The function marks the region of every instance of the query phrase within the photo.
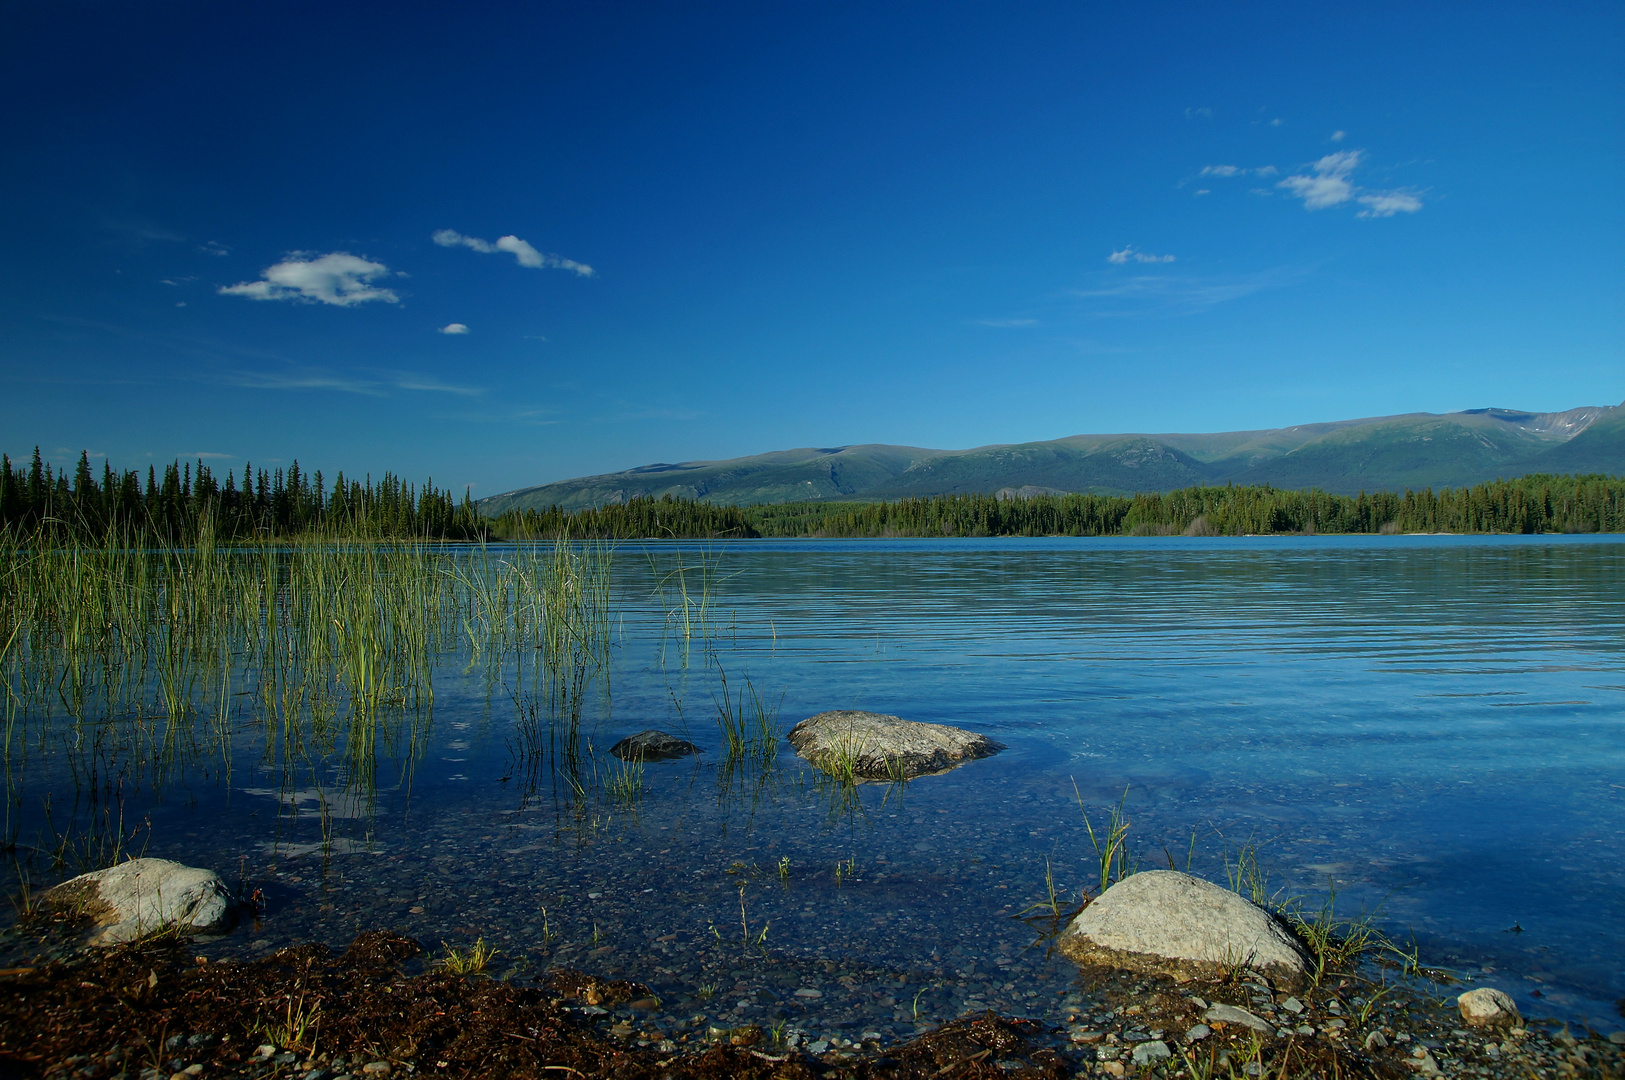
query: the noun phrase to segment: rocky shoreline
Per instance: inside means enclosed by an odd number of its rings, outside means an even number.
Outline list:
[[[904,1040],[848,1039],[798,1027],[793,1016],[771,1025],[730,1025],[702,1011],[674,1010],[639,983],[605,980],[566,968],[508,981],[436,967],[409,974],[421,946],[402,935],[368,931],[337,957],[319,944],[284,948],[260,960],[208,962],[175,935],[80,952],[69,959],[0,971],[0,1076],[157,1080],[197,1076],[355,1080],[383,1076],[660,1078],[882,1078],[1138,1076],[1175,1077],[1621,1077],[1625,1072],[1625,1034],[1578,1031],[1541,1021],[1469,1028],[1448,989],[1424,984],[1376,984],[1349,975],[1297,990],[1250,968],[1208,978],[1139,973],[1086,964],[1060,1004],[1063,1022],[985,1012],[961,1017]]]

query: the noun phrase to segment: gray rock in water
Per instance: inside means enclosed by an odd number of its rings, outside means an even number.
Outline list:
[[[1300,944],[1277,919],[1249,901],[1210,882],[1176,871],[1150,871],[1132,875],[1112,886],[1077,915],[1058,940],[1062,952],[1079,962],[1180,975],[1211,975],[1242,966],[1299,984],[1309,964]]]
[[[1511,1026],[1521,1023],[1521,1015],[1515,1003],[1509,995],[1497,989],[1482,986],[1458,996],[1458,1007],[1465,1024],[1478,1027]]]
[[[699,753],[699,748],[680,737],[654,729],[646,729],[619,741],[610,748],[610,753],[620,759],[652,761],[672,759]]]
[[[93,944],[108,945],[134,940],[162,930],[221,931],[229,927],[234,906],[229,892],[216,872],[158,858],[140,858],[71,879],[42,894],[42,902],[52,907],[84,913],[99,928],[92,938]]]
[[[786,737],[801,757],[827,772],[840,773],[842,764],[850,761],[855,780],[898,780],[945,772],[969,760],[990,756],[1005,748],[1002,744],[975,733],[943,725],[904,720],[896,716],[859,711],[840,710],[821,713],[796,724]]]

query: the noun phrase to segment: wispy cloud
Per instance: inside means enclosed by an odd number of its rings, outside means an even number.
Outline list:
[[[1145,264],[1172,263],[1176,261],[1176,256],[1171,254],[1157,255],[1134,251],[1130,245],[1121,250],[1112,252],[1107,258],[1108,263],[1121,265],[1132,261]]]
[[[289,367],[283,370],[238,370],[225,373],[222,378],[230,384],[251,389],[291,391],[334,391],[372,397],[386,397],[397,391],[411,391],[441,393],[467,397],[476,397],[485,394],[484,388],[461,386],[447,383],[436,378],[415,373],[381,371],[363,375],[346,375],[326,369]]]
[[[1070,295],[1088,302],[1092,314],[1102,316],[1163,315],[1195,314],[1264,290],[1280,287],[1302,275],[1296,271],[1277,270],[1242,276],[1204,278],[1161,275],[1153,276],[1141,275],[1114,281],[1099,287],[1070,290]]]
[[[1346,136],[1346,132],[1342,130],[1337,130],[1329,137],[1331,142],[1342,142]]]
[[[469,333],[469,328],[463,323],[453,322],[439,329],[438,332],[447,335],[465,335]]]
[[[462,246],[481,253],[507,252],[514,255],[519,265],[531,268],[554,268],[567,270],[583,277],[592,277],[596,273],[591,266],[554,254],[540,252],[529,243],[513,235],[504,235],[493,243],[479,238],[464,235],[452,229],[440,229],[431,236],[435,244],[446,247]]]
[[[1208,107],[1185,108],[1185,116],[1187,120],[1202,119],[1212,119],[1214,114],[1212,109]]]
[[[1204,166],[1197,175],[1201,177],[1215,177],[1226,178],[1241,177],[1252,175],[1263,177],[1278,175],[1278,169],[1272,165],[1267,165],[1259,167],[1242,167],[1225,164]]]
[[[1420,210],[1423,205],[1420,199],[1412,193],[1397,190],[1386,192],[1360,195],[1357,201],[1366,206],[1356,216],[1360,218],[1376,218],[1391,217],[1398,213],[1414,213]]]
[[[975,321],[977,325],[995,328],[1029,328],[1039,325],[1038,320],[1033,318],[1008,318],[1006,319],[984,319]]]
[[[1352,174],[1364,161],[1364,151],[1356,149],[1336,152],[1322,157],[1310,167],[1312,171],[1289,176],[1278,182],[1277,186],[1302,199],[1307,210],[1320,210],[1355,201],[1365,208],[1355,215],[1360,218],[1388,218],[1400,213],[1414,213],[1422,209],[1423,203],[1417,193],[1400,189],[1381,191],[1362,188],[1353,181]]]
[[[399,298],[392,290],[372,285],[374,279],[391,275],[386,265],[343,252],[314,256],[310,253],[293,252],[287,260],[263,270],[261,280],[220,287],[218,292],[225,295],[237,295],[256,300],[291,300],[299,302],[317,302],[337,306],[350,306],[370,301],[397,303]]]

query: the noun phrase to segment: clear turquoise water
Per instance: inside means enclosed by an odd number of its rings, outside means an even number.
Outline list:
[[[264,745],[246,737],[231,777],[200,768],[154,806],[150,853],[212,864],[263,888],[265,915],[209,948],[241,952],[313,936],[342,943],[360,926],[396,926],[434,945],[485,936],[526,969],[566,963],[653,983],[674,1018],[788,1019],[808,1031],[895,1030],[985,1004],[1044,1016],[1073,988],[1073,970],[1012,915],[1045,895],[1046,865],[1068,900],[1095,871],[1073,784],[1097,823],[1125,791],[1132,847],[1145,867],[1184,865],[1223,882],[1225,852],[1252,841],[1273,885],[1318,905],[1334,887],[1339,912],[1375,911],[1390,936],[1420,946],[1422,960],[1510,990],[1529,1015],[1591,1020],[1609,1031],[1625,972],[1625,542],[1607,538],[1390,538],[809,542],[622,546],[617,556],[616,656],[609,702],[597,702],[590,728],[602,779],[613,763],[600,749],[645,726],[685,732],[710,754],[646,769],[647,790],[633,811],[598,791],[576,801],[545,767],[528,782],[512,756],[513,701],[454,657],[437,676],[432,730],[422,758],[392,771],[373,813],[338,802],[326,852],[312,794],[343,777],[272,773],[258,765]],[[1007,744],[1004,754],[896,790],[865,785],[859,811],[832,805],[786,745],[774,769],[724,783],[716,770],[718,669],[781,700],[782,727],[827,708],[858,708],[972,728]],[[703,556],[713,568],[713,634],[683,643],[653,583]],[[822,988],[810,1005],[789,990]]]

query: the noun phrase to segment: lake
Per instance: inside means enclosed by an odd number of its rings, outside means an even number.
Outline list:
[[[1016,917],[1054,890],[1065,908],[1100,882],[1084,814],[1099,828],[1120,799],[1141,868],[1183,867],[1224,884],[1227,859],[1252,848],[1273,892],[1347,915],[1373,911],[1386,934],[1425,963],[1509,990],[1527,1015],[1607,1023],[1625,987],[1625,550],[1620,537],[1410,537],[624,543],[614,552],[609,671],[585,701],[576,768],[531,751],[514,726],[527,701],[514,659],[448,643],[436,660],[433,703],[380,745],[376,787],[359,788],[342,749],[283,750],[239,694],[228,739],[191,746],[161,785],[111,754],[76,758],[69,736],[35,733],[14,783],[15,835],[44,852],[72,821],[123,830],[146,853],[211,867],[262,895],[260,916],[198,951],[240,955],[311,938],[342,945],[360,928],[399,928],[434,949],[484,939],[501,950],[492,970],[527,973],[562,964],[651,984],[667,1024],[781,1022],[806,1036],[912,1035],[917,1026],[981,1008],[1052,1018],[1080,994],[1073,966],[1046,950],[1042,923]],[[779,730],[825,709],[863,709],[975,729],[1006,745],[1001,754],[905,785],[832,786],[780,741],[776,760],[719,768],[722,681],[777,708]],[[604,752],[619,737],[651,726],[687,736],[706,753],[632,772]],[[22,867],[37,883],[55,879],[40,852]]]

